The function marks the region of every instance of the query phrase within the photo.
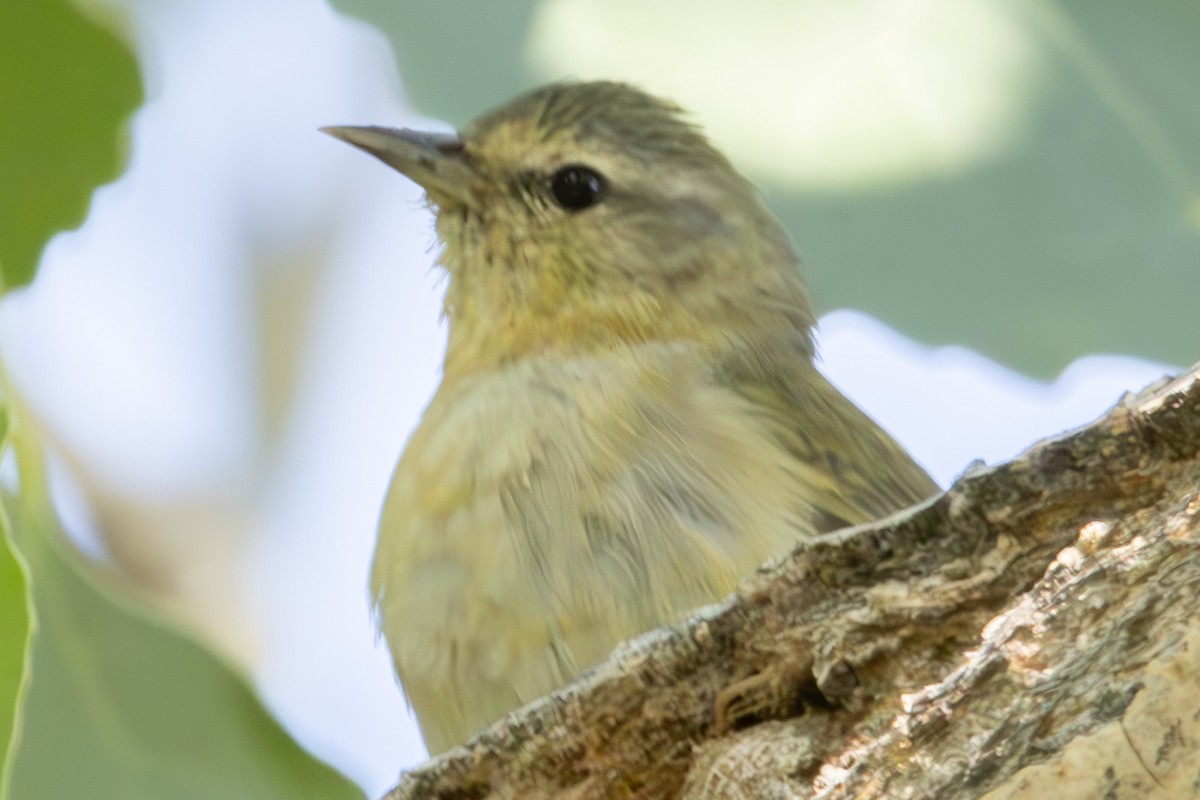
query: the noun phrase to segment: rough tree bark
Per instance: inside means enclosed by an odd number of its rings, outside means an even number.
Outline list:
[[[1200,798],[1200,371],[1195,371],[1126,399],[1088,427],[1039,443],[1008,464],[970,469],[948,492],[906,513],[810,542],[747,580],[735,598],[697,613],[684,624],[638,637],[567,689],[514,713],[471,742],[404,776],[387,800],[517,798],[1004,798]]]

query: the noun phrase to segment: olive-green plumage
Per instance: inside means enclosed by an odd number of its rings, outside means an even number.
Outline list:
[[[375,128],[328,129],[407,174],[427,190],[444,248],[440,261],[450,278],[444,307],[449,329],[444,379],[398,463],[382,518],[372,574],[373,594],[398,673],[433,753],[461,742],[505,713],[564,684],[624,640],[725,596],[760,563],[823,531],[880,517],[933,494],[938,488],[893,440],[827,382],[814,367],[809,298],[786,234],[752,187],[671,104],[619,83],[578,83],[539,88],[476,120],[457,137]]]

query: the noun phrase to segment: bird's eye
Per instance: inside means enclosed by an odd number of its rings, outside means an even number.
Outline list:
[[[550,189],[557,203],[564,209],[571,212],[583,210],[597,203],[603,198],[606,188],[606,183],[602,176],[590,168],[580,165],[568,165],[555,172],[551,178]]]

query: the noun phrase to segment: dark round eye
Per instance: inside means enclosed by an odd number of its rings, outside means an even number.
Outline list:
[[[606,188],[606,182],[597,172],[585,166],[579,165],[568,165],[555,172],[551,178],[550,189],[555,199],[561,207],[568,211],[579,211],[594,205],[602,199]]]

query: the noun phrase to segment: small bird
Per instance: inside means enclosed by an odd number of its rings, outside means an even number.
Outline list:
[[[556,83],[527,93],[470,123],[458,136],[379,127],[331,127],[322,130],[372,154],[423,187],[434,212],[447,284],[444,307],[448,339],[441,384],[399,459],[383,510],[371,576],[374,603],[401,682],[432,754],[459,744],[508,712],[554,690],[603,659],[617,643],[727,596],[759,564],[822,532],[878,518],[931,496],[939,488],[897,443],[831,385],[814,366],[813,314],[796,253],[757,191],[674,105],[621,82]]]

